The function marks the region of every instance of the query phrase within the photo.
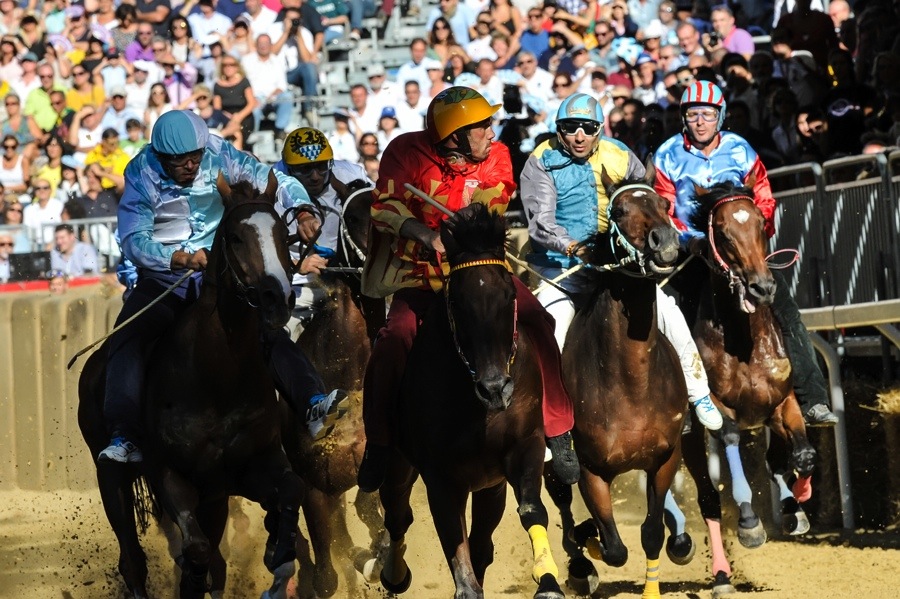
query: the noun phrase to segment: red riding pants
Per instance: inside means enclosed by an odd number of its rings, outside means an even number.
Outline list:
[[[376,445],[391,446],[393,438],[396,406],[407,358],[418,328],[437,295],[431,290],[403,289],[394,294],[385,325],[378,333],[365,375],[363,415],[367,440]],[[513,277],[517,294],[518,322],[521,330],[527,334],[538,357],[543,383],[543,418],[546,436],[551,437],[560,435],[572,429],[574,423],[572,405],[562,381],[560,356],[554,336],[554,320],[528,289],[517,277]]]

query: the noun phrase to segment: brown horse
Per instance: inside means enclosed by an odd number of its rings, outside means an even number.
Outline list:
[[[521,523],[531,538],[534,557],[532,576],[538,584],[536,599],[559,599],[563,598],[546,534],[548,516],[540,497],[545,448],[541,406],[542,386],[535,356],[525,335],[517,336],[515,285],[504,261],[505,219],[480,204],[471,204],[443,223],[440,232],[451,268],[444,295],[436,301],[421,323],[407,362],[398,409],[398,447],[380,492],[391,543],[381,576],[382,585],[390,592],[401,593],[408,589],[412,575],[404,559],[406,533],[413,520],[409,495],[420,472],[425,484],[433,521],[455,583],[457,599],[483,598],[483,581],[494,552],[492,534],[503,515],[508,481],[518,502]],[[466,531],[466,504],[472,492],[472,530]]]
[[[238,183],[231,189],[220,174],[217,186],[226,208],[212,246],[200,296],[159,340],[148,361],[143,417],[145,434],[145,461],[139,466],[105,462],[97,465],[99,487],[107,516],[120,543],[119,569],[133,597],[146,598],[146,559],[136,535],[131,481],[144,474],[157,500],[181,531],[181,598],[198,598],[224,589],[225,563],[218,549],[227,520],[229,495],[239,495],[262,504],[269,514],[266,519],[272,550],[267,562],[276,579],[267,596],[282,597],[294,569],[296,525],[304,488],[281,447],[279,407],[260,341],[261,332],[285,326],[293,303],[288,274],[293,268],[288,252],[288,229],[274,209],[277,182],[273,174],[263,195],[258,196],[248,183]],[[91,356],[80,379],[79,425],[93,456],[107,443],[102,414],[106,354],[102,349]]]
[[[583,595],[596,591],[597,571],[576,546],[586,546],[591,556],[617,568],[627,561],[628,552],[621,539],[614,520],[610,486],[617,475],[634,470],[647,472],[647,516],[641,528],[642,546],[648,560],[643,598],[659,597],[659,556],[664,540],[664,501],[681,459],[681,434],[687,402],[687,391],[678,357],[657,326],[657,288],[654,276],[671,272],[678,255],[678,239],[667,212],[668,203],[651,188],[656,171],[648,164],[647,181],[625,181],[614,185],[603,168],[601,175],[608,197],[609,232],[597,235],[588,243],[587,273],[594,273],[595,286],[590,298],[578,308],[567,334],[563,354],[563,377],[572,399],[575,415],[574,442],[582,468],[579,488],[593,519],[574,528],[570,509],[571,493],[566,494],[550,476],[547,485],[563,516],[565,547],[570,557],[569,584]],[[693,556],[694,544],[685,532],[669,539],[668,552],[675,563],[687,563]]]
[[[771,308],[776,286],[768,265],[763,215],[753,202],[753,180],[745,188],[721,183],[708,190],[697,189],[696,203],[700,206],[691,225],[708,235],[705,256],[707,281],[685,281],[687,287],[702,290],[694,336],[709,377],[710,387],[724,419],[723,428],[711,434],[724,445],[732,480],[732,494],[739,509],[738,538],[744,547],[758,547],[766,541],[766,531],[751,506],[752,494],[744,474],[739,451],[740,431],[767,425],[773,431],[767,457],[770,472],[781,493],[783,530],[789,534],[802,534],[809,530],[808,520],[799,503],[808,499],[811,492],[809,478],[813,470],[816,453],[807,439],[804,421],[792,386],[790,365],[779,328]],[[701,512],[708,526],[712,548],[713,596],[735,592],[730,580],[731,570],[724,551],[721,533],[721,506],[718,491],[710,478],[707,462],[704,429],[695,422],[691,433],[684,437],[684,460],[697,485]]]
[[[285,448],[294,467],[309,486],[303,509],[315,560],[305,539],[298,535],[298,599],[333,596],[337,588],[337,576],[332,559],[333,555],[342,567],[347,587],[345,597],[352,594],[356,581],[355,563],[372,580],[377,580],[381,563],[375,559],[384,540],[384,526],[377,494],[357,492],[355,503],[356,513],[368,528],[371,540],[369,549],[354,548],[347,526],[344,494],[356,486],[356,476],[366,444],[359,395],[347,414],[339,420],[326,443],[314,443],[299,426],[291,409],[283,408],[285,420],[283,433]],[[321,375],[326,387],[360,391],[371,348],[370,334],[377,332],[384,320],[384,300],[364,297],[360,293],[357,269],[361,268],[366,253],[370,208],[372,201],[371,188],[342,186],[336,190],[342,202],[340,241],[335,258],[329,261],[329,267],[337,267],[337,271],[327,271],[310,285],[320,285],[325,290],[324,299],[299,337],[297,342]]]

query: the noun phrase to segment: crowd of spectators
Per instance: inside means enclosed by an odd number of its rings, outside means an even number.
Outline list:
[[[337,158],[361,163],[374,181],[381,152],[399,133],[423,128],[425,111],[432,97],[453,84],[473,87],[494,103],[505,103],[497,128],[509,117],[527,125],[520,151],[527,151],[540,136],[554,133],[556,108],[576,91],[594,95],[603,104],[607,135],[620,139],[642,158],[683,127],[677,105],[682,89],[696,79],[715,80],[725,91],[728,108],[725,127],[746,137],[769,168],[896,147],[900,131],[900,2],[887,0],[753,0],[714,5],[707,0],[500,0],[413,0],[399,4],[403,14],[425,19],[420,34],[408,44],[409,60],[390,71],[382,63],[364,60],[366,84],[352,85],[348,94],[328,98],[335,118],[326,131]],[[355,43],[368,36],[363,19],[379,14],[383,25],[393,10],[394,0],[145,0],[0,0],[0,134],[3,144],[0,166],[0,244],[16,251],[60,249],[58,225],[68,218],[114,218],[126,163],[146,143],[159,116],[172,108],[195,110],[216,133],[250,150],[254,134],[268,114],[274,121],[275,138],[283,138],[290,123],[316,123],[320,68],[332,42]],[[74,228],[77,240],[101,247],[100,266],[117,258],[111,233],[106,227]]]

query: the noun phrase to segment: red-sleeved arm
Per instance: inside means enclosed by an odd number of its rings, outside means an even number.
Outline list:
[[[767,237],[771,237],[775,234],[774,217],[776,206],[776,201],[772,192],[770,183],[768,179],[767,171],[758,156],[748,175],[744,179],[745,185],[755,176],[755,181],[753,189],[756,204],[763,214],[765,221],[765,228]]]
[[[675,216],[676,192],[674,183],[657,167],[654,188],[657,194],[670,201],[668,211],[671,218],[676,227],[680,231],[687,231],[688,227]]]

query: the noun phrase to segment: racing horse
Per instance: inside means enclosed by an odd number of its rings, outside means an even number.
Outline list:
[[[626,564],[628,553],[615,524],[610,489],[615,476],[637,469],[647,472],[647,515],[641,527],[641,543],[647,560],[643,598],[659,598],[659,557],[664,539],[664,507],[668,491],[680,464],[683,420],[687,404],[687,392],[680,362],[673,347],[658,329],[656,276],[672,272],[678,256],[678,238],[668,214],[668,202],[652,189],[656,169],[648,162],[646,180],[627,180],[614,184],[603,167],[600,178],[609,199],[607,210],[609,229],[586,240],[585,270],[595,283],[588,297],[581,298],[563,348],[563,377],[575,409],[574,443],[581,465],[580,491],[593,519],[573,527],[570,491],[548,474],[547,487],[563,517],[564,546],[570,558],[568,584],[582,594],[594,593],[598,584],[596,569],[581,551],[586,547],[590,555],[616,568]],[[692,559],[695,549],[692,539],[682,529],[671,536],[666,549],[671,560],[682,565]]]
[[[816,452],[807,439],[805,424],[792,386],[790,362],[771,306],[777,286],[769,268],[763,215],[753,201],[753,179],[744,187],[726,183],[706,189],[696,188],[695,201],[698,207],[691,224],[695,230],[707,233],[704,254],[706,285],[691,281],[686,287],[703,290],[693,332],[716,401],[725,421],[721,430],[711,433],[724,447],[732,481],[732,495],[739,509],[738,539],[745,548],[760,547],[766,540],[766,531],[751,505],[752,493],[744,473],[740,455],[740,431],[767,426],[773,432],[766,458],[771,476],[780,490],[783,532],[797,536],[809,531],[809,523],[800,503],[809,499]],[[731,571],[722,542],[720,497],[708,471],[704,429],[695,423],[690,434],[684,435],[684,461],[698,487],[698,503],[708,527],[712,552],[713,593],[715,597],[735,592],[730,580]]]
[[[563,597],[547,537],[548,516],[540,497],[545,450],[541,405],[542,387],[535,354],[526,336],[517,334],[515,286],[504,258],[506,236],[505,219],[477,202],[462,209],[441,224],[441,235],[450,269],[443,296],[438,297],[422,321],[406,365],[397,412],[398,450],[393,452],[387,478],[380,491],[390,542],[381,576],[382,586],[394,594],[407,591],[413,577],[404,558],[405,535],[413,520],[409,494],[420,473],[425,484],[432,518],[455,583],[457,599],[482,598],[485,572],[493,559],[493,533],[505,510],[507,482],[513,487],[522,526],[528,531],[534,556],[532,576],[538,585],[535,599],[559,599]],[[471,530],[466,530],[466,505],[472,493]]]
[[[354,564],[366,570],[367,578],[377,577],[380,564],[375,558],[384,539],[384,526],[377,494],[358,492],[355,502],[356,513],[368,528],[371,540],[369,549],[354,548],[347,526],[344,494],[356,486],[356,477],[365,447],[361,405],[358,393],[347,414],[336,423],[327,443],[313,443],[290,409],[283,408],[285,448],[294,467],[308,485],[303,511],[313,551],[311,555],[306,539],[298,536],[298,599],[333,596],[337,588],[337,577],[332,556],[339,558],[350,594],[356,579]],[[319,372],[326,387],[360,391],[371,348],[371,337],[384,321],[384,300],[365,297],[360,294],[359,273],[365,258],[372,190],[368,185],[345,184],[332,180],[342,204],[338,249],[328,265],[338,271],[327,271],[309,284],[321,286],[325,293],[321,304],[316,306],[314,316],[296,341]]]
[[[294,300],[289,275],[293,267],[288,251],[288,229],[274,208],[277,179],[271,173],[265,192],[259,196],[246,181],[230,186],[220,174],[216,185],[226,207],[215,236],[199,297],[157,342],[148,359],[143,411],[145,460],[140,464],[97,463],[98,482],[105,511],[120,544],[119,570],[133,598],[146,598],[147,562],[136,533],[132,481],[144,475],[155,498],[181,531],[180,594],[183,599],[204,597],[207,591],[217,596],[225,589],[225,563],[218,549],[226,525],[229,495],[239,495],[261,504],[266,509],[269,552],[265,563],[276,576],[267,596],[284,598],[287,582],[293,573],[298,512],[306,490],[300,478],[295,474],[281,446],[280,417],[276,394],[260,341],[262,332],[279,329],[287,323]],[[90,357],[80,378],[79,426],[93,456],[98,454],[108,441],[102,418],[106,352],[102,349]]]

